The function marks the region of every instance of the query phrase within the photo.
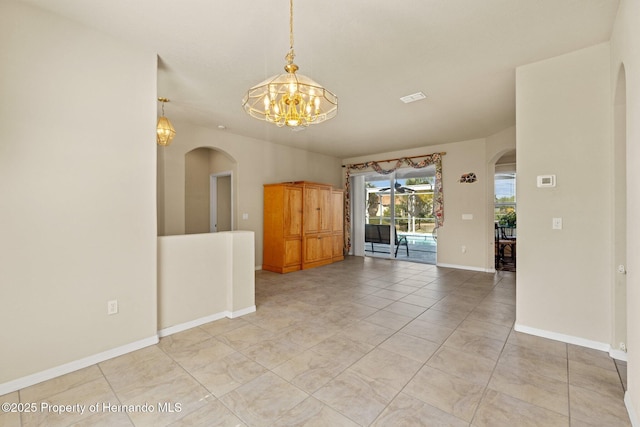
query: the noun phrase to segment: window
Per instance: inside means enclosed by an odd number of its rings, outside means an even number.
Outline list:
[[[497,172],[495,175],[495,185],[494,220],[499,221],[508,214],[516,211],[516,172]]]

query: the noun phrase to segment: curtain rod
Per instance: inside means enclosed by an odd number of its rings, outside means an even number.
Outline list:
[[[441,156],[446,155],[446,152],[441,152],[439,153],[434,153],[423,155],[414,156],[391,159],[383,160],[376,160],[375,162],[379,163],[384,162],[390,162],[397,161],[403,159],[410,159],[426,157],[430,156],[434,154],[440,154]],[[347,166],[360,166],[370,162],[362,162],[364,163],[359,163],[346,165],[342,165],[343,168]]]

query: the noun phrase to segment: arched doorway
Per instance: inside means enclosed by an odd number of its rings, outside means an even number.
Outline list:
[[[510,150],[499,157],[494,166],[494,174],[493,209],[491,217],[493,221],[492,228],[494,232],[494,264],[496,270],[507,271],[516,271],[516,210],[516,150]]]
[[[200,147],[185,153],[185,234],[205,233],[221,231],[231,231],[235,228],[233,178],[236,167],[236,161],[223,152],[209,147]]]

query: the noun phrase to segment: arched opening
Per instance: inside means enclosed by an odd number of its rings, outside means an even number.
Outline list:
[[[509,150],[498,157],[494,164],[493,199],[491,217],[493,221],[492,227],[494,239],[493,261],[496,270],[505,271],[516,271],[516,258],[517,239],[516,226],[517,211],[516,198],[516,150]]]
[[[626,119],[627,112],[626,101],[626,74],[624,65],[621,65],[618,75],[614,100],[614,178],[613,205],[614,209],[613,216],[613,262],[615,267],[613,281],[613,321],[612,348],[616,349],[614,354],[618,358],[626,359],[627,325],[627,283],[626,276],[627,252],[626,248],[627,242],[626,236],[627,232],[627,199],[626,195],[627,185],[626,148],[627,144]]]
[[[185,153],[185,190],[184,194],[185,220],[185,234],[205,233],[223,231],[230,231],[234,229],[236,224],[234,204],[234,176],[236,168],[235,160],[222,151],[206,147],[200,147]]]

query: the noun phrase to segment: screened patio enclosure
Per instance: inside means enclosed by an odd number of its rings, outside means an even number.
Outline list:
[[[432,264],[436,263],[437,242],[435,218],[433,212],[435,165],[421,169],[399,169],[387,176],[373,172],[364,174],[364,211],[361,216],[365,226],[364,256],[391,258]]]

